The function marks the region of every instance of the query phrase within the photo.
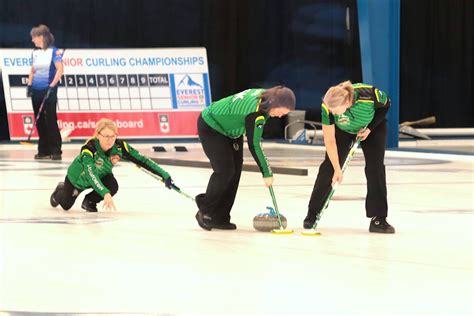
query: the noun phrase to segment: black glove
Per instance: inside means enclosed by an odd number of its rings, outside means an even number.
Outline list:
[[[170,177],[166,179],[164,183],[165,183],[165,187],[171,190],[172,189],[177,190],[175,191],[180,191],[180,188],[175,185],[171,177]]]
[[[168,178],[164,181],[165,185],[166,188],[171,189],[173,184],[173,181],[171,177]]]
[[[57,91],[57,86],[52,87],[50,86],[49,86],[47,91],[47,95],[50,96],[56,93]]]
[[[28,97],[32,97],[33,93],[33,91],[32,86],[28,85],[27,87],[27,91],[26,96]]]

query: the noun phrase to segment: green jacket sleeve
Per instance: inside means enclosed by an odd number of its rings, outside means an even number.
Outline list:
[[[261,144],[261,140],[263,132],[263,128],[266,121],[265,116],[263,112],[255,112],[246,116],[245,120],[247,140],[250,151],[264,177],[270,177],[273,175],[267,159],[262,149]]]
[[[170,175],[156,163],[152,160],[142,155],[135,149],[126,142],[121,140],[117,140],[116,144],[121,148],[123,158],[159,176],[164,180],[170,178]]]

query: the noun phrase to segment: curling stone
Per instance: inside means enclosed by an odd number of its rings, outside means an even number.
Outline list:
[[[278,218],[276,213],[272,207],[268,207],[266,208],[270,211],[267,213],[261,213],[256,215],[253,220],[253,227],[258,231],[269,232],[273,230],[274,229],[278,229],[280,228]],[[280,216],[283,228],[287,228],[287,219],[281,213]]]

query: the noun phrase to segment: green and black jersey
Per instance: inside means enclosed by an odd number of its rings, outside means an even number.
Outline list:
[[[263,89],[249,89],[236,94],[222,99],[213,103],[202,112],[202,117],[209,126],[220,133],[230,138],[236,139],[246,134],[249,148],[258,166],[264,177],[268,177],[272,176],[272,172],[265,155],[261,147],[261,140],[263,132],[263,127],[269,115],[263,111],[259,111],[260,97],[265,90]]]
[[[354,98],[352,106],[347,109],[342,115],[334,115],[330,113],[327,107],[323,102],[322,107],[322,121],[323,125],[331,125],[335,124],[339,129],[351,134],[356,134],[362,129],[366,127],[373,131],[377,125],[384,120],[390,106],[390,101],[386,93],[370,85],[361,83],[353,84],[354,90]]]
[[[110,192],[101,181],[101,178],[112,173],[113,164],[110,159],[111,156],[117,155],[122,159],[129,161],[144,168],[166,180],[171,176],[152,160],[142,155],[125,141],[117,139],[112,148],[105,152],[103,151],[97,138],[90,139],[82,146],[80,154],[76,157],[68,169],[67,176],[70,182],[77,188],[83,190],[92,188],[102,196]]]

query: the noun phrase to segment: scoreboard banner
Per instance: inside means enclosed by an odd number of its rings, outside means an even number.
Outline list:
[[[94,131],[96,122],[101,118],[106,117],[116,122],[121,137],[134,138],[154,138],[197,137],[196,121],[200,113],[211,101],[207,57],[205,48],[172,48],[170,49],[67,49],[63,57],[64,73],[58,87],[58,123],[60,130],[66,129],[71,130],[70,138],[82,139],[90,137]],[[0,66],[3,82],[10,135],[10,139],[17,140],[26,139],[33,125],[34,120],[31,99],[26,97],[26,88],[31,65],[31,49],[0,49]],[[35,130],[32,138],[38,137]]]

